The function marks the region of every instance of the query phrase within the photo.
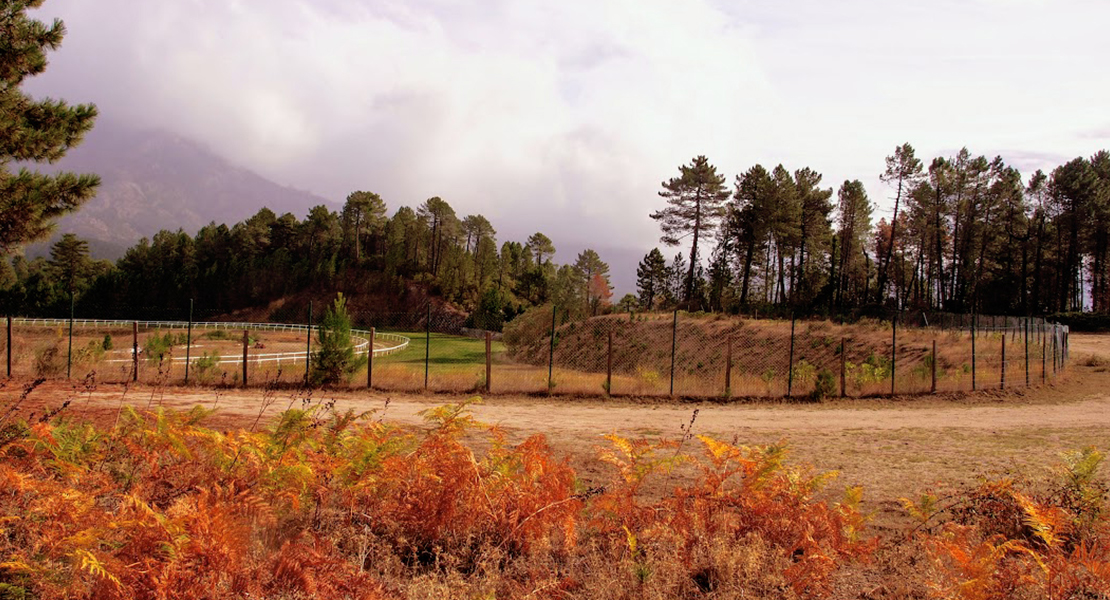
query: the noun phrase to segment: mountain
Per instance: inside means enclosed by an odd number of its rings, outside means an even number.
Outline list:
[[[64,158],[54,165],[32,167],[51,172],[65,171],[99,174],[102,180],[97,196],[77,211],[59,220],[54,240],[64,233],[73,233],[89,241],[95,258],[115,259],[142,237],[149,237],[163,229],[182,229],[191,235],[210,222],[233,224],[254,214],[264,206],[279,214],[290,212],[302,219],[312,206],[331,203],[319,196],[272,182],[217,155],[197,142],[165,131],[132,129],[102,118],[80,145],[70,150]],[[27,248],[28,256],[48,253],[50,241]]]

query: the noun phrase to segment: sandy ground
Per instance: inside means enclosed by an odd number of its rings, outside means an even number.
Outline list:
[[[1071,364],[1062,379],[1042,388],[872,400],[840,400],[814,405],[778,403],[739,404],[685,403],[631,399],[494,396],[473,407],[479,421],[500,426],[516,439],[543,432],[558,452],[565,453],[588,484],[603,483],[611,474],[593,458],[602,434],[615,432],[625,436],[679,439],[693,418],[692,432],[746,444],[787,440],[795,460],[810,463],[823,470],[839,470],[840,478],[834,487],[862,484],[880,523],[899,514],[897,498],[970,484],[978,478],[1016,470],[1034,478],[1048,475],[1060,452],[1090,445],[1110,451],[1110,335],[1071,335]],[[334,400],[338,410],[376,411],[374,417],[416,426],[423,422],[419,412],[433,406],[461,400],[466,396],[317,391],[307,396],[298,391],[282,391],[102,386],[87,391],[80,383],[48,382],[31,393],[21,410],[45,409],[71,399],[70,416],[112,421],[121,403],[145,407],[188,408],[199,403],[219,410],[211,425],[218,427],[252,426],[291,406]],[[15,399],[23,382],[12,381],[0,387],[0,407]],[[681,482],[681,472],[655,484],[661,488]],[[698,441],[684,445],[684,452],[699,452]]]

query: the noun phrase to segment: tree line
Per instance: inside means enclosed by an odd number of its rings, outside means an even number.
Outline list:
[[[439,197],[429,198],[415,209],[403,205],[389,218],[385,201],[376,193],[357,191],[350,194],[339,212],[322,205],[313,207],[303,220],[289,213],[278,216],[268,208],[233,226],[211,223],[192,236],[182,231],[164,230],[128,249],[115,264],[90,259],[87,243],[68,233],[52,246],[50,257],[28,260],[18,255],[0,261],[0,302],[6,311],[28,315],[67,314],[71,293],[79,310],[108,317],[106,311],[126,312],[125,317],[156,310],[168,314],[184,314],[191,300],[213,313],[260,306],[306,289],[346,291],[349,295],[378,294],[386,299],[388,310],[402,312],[411,309],[409,295],[418,290],[436,295],[473,313],[474,326],[494,329],[528,307],[553,302],[572,317],[598,314],[607,308],[612,294],[608,266],[593,249],[582,250],[571,265],[554,263],[555,246],[549,237],[538,232],[523,241],[507,241],[498,245],[496,229],[480,213],[460,218],[448,202]]]
[[[1024,182],[1021,173],[998,157],[973,156],[965,147],[952,157],[935,157],[926,167],[907,142],[888,155],[881,179],[894,192],[892,217],[874,222],[875,207],[859,180],[844,181],[836,192],[821,185],[822,175],[807,167],[791,171],[781,164],[769,170],[758,163],[736,177],[731,188],[703,155],[680,167],[679,175],[661,184],[666,206],[650,215],[659,222],[664,245],[690,244],[689,254],[678,253],[669,264],[657,247],[637,265],[637,303],[644,309],[675,308],[729,312],[784,309],[831,313],[894,310],[937,310],[1016,315],[1044,314],[1088,309],[1110,312],[1110,153],[1102,150],[1089,158],[1079,157],[1046,173],[1038,170]]]

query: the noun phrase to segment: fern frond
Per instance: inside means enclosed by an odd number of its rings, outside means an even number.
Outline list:
[[[1071,515],[1064,509],[1054,506],[1046,506],[1036,502],[1021,493],[1014,491],[1010,494],[1018,503],[1025,514],[1025,523],[1046,546],[1053,549],[1061,547],[1065,542],[1071,519]]]

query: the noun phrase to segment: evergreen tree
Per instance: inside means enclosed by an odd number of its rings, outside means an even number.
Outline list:
[[[543,233],[537,232],[528,238],[526,245],[535,261],[535,266],[543,266],[545,256],[549,261],[555,252],[555,247],[551,240]]]
[[[774,186],[770,173],[758,163],[736,179],[733,201],[729,205],[726,218],[722,226],[721,244],[725,250],[738,254],[742,265],[740,276],[741,280],[740,305],[748,305],[753,273],[761,257],[767,250],[767,242],[775,214]],[[770,276],[764,272],[764,278]]]
[[[597,252],[591,249],[586,249],[579,254],[573,266],[584,283],[583,292],[583,300],[589,315],[595,316],[602,305],[602,301],[611,296],[611,286],[609,286],[609,265],[601,260]],[[598,276],[603,285],[594,280]]]
[[[330,384],[348,380],[353,374],[366,360],[365,356],[356,356],[351,331],[351,324],[343,294],[339,292],[333,304],[325,313],[317,330],[318,350],[312,355],[312,384],[317,385]]]
[[[915,152],[912,146],[907,143],[897,147],[894,154],[886,158],[886,169],[880,177],[883,182],[894,185],[896,189],[895,201],[890,234],[885,251],[879,254],[880,262],[878,276],[878,287],[877,292],[881,303],[886,293],[886,285],[889,277],[888,272],[891,263],[895,241],[897,237],[900,204],[907,192],[914,187],[921,178],[923,167],[921,161],[915,157]]]
[[[724,175],[718,175],[715,167],[709,164],[706,156],[696,156],[690,164],[679,166],[680,175],[662,183],[663,190],[658,194],[667,200],[668,207],[649,215],[658,222],[663,233],[660,241],[669,246],[678,245],[683,238],[692,235],[689,265],[682,299],[688,303],[693,301],[695,269],[700,263],[698,253],[699,242],[702,235],[712,234],[723,212],[723,204],[730,195],[724,184]]]
[[[868,288],[866,261],[867,240],[871,229],[872,207],[862,183],[858,180],[846,181],[839,188],[837,213],[838,223],[838,269],[835,293],[836,301],[839,307],[854,306],[866,301]]]
[[[664,257],[658,248],[654,248],[642,259],[637,268],[637,288],[639,295],[639,305],[645,310],[653,310],[665,296],[667,281],[667,265]]]
[[[354,254],[356,261],[361,260],[362,254],[362,246],[361,241],[364,229],[370,231],[376,239],[385,220],[386,210],[386,205],[379,195],[373,192],[355,191],[348,195],[342,213],[343,228],[346,235],[354,243]]]
[[[68,106],[64,101],[50,99],[34,100],[20,90],[25,78],[43,73],[47,65],[46,51],[58,48],[66,31],[59,19],[49,26],[27,17],[26,10],[40,6],[43,0],[2,0],[0,4],[0,137],[0,256],[9,255],[17,246],[46,237],[58,217],[75,210],[94,195],[100,180],[97,176],[66,173],[46,175],[23,168],[13,175],[8,169],[11,162],[53,162],[58,160],[92,128],[97,112],[93,104]]]
[[[84,278],[89,272],[91,267],[91,262],[89,255],[88,243],[73,234],[65,234],[60,240],[53,245],[50,252],[51,256],[49,263],[57,282],[62,285],[64,290],[69,293],[73,293],[79,280]]]

